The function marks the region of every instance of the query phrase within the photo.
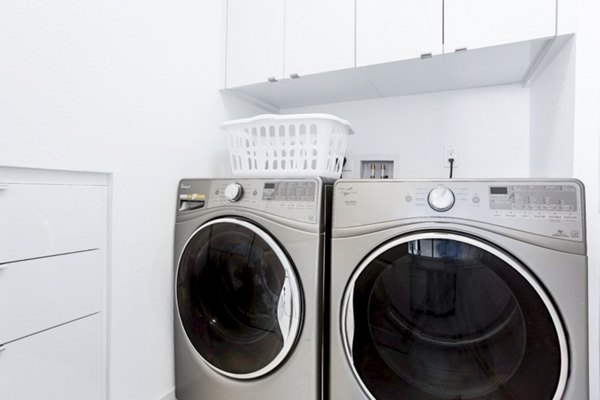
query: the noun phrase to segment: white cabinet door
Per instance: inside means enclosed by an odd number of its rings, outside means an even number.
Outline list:
[[[266,81],[270,78],[280,79],[283,75],[284,27],[284,0],[228,0],[227,11],[226,67],[226,87],[231,88]]]
[[[444,52],[451,52],[464,48],[471,49],[554,36],[556,31],[556,2],[549,0],[445,0],[445,37]]]
[[[357,66],[369,65],[419,57],[423,54],[431,53],[433,55],[442,53],[442,25],[443,5],[442,0],[356,0],[356,48]]]
[[[354,16],[355,4],[354,0],[285,0],[285,77],[290,77],[291,74],[305,75],[354,67]]]
[[[49,400],[101,400],[104,396],[104,386],[102,370],[102,323],[99,315],[93,315],[5,345],[0,347],[0,395],[1,399],[22,400],[38,399]]]
[[[106,213],[107,191],[105,186],[56,185],[48,184],[20,184],[0,182],[0,263],[10,262],[14,261],[104,247],[106,239]]]
[[[99,249],[60,256],[48,257],[0,265],[0,344],[12,341],[37,332],[101,311],[104,253]]]

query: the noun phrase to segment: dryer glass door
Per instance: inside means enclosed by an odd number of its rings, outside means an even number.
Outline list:
[[[346,355],[359,384],[369,397],[381,400],[404,398],[425,400],[454,399],[498,400],[503,399],[560,399],[564,390],[568,368],[568,356],[566,340],[559,317],[551,301],[525,267],[504,252],[482,241],[456,233],[426,232],[399,238],[374,251],[355,271],[346,290],[343,302],[342,326]]]
[[[299,333],[301,316],[301,291],[296,274],[286,255],[276,241],[258,227],[246,221],[233,218],[223,218],[206,223],[194,233],[184,248],[179,262],[176,280],[177,305],[180,319],[191,345],[195,348],[199,356],[213,369],[226,376],[241,379],[249,379],[264,375],[281,364],[294,345]]]

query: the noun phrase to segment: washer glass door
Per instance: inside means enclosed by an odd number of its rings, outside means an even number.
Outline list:
[[[226,376],[241,379],[252,379],[266,374],[281,364],[294,345],[300,331],[301,309],[301,291],[296,274],[286,255],[278,244],[260,228],[244,220],[233,218],[221,218],[202,225],[191,237],[184,248],[179,261],[176,282],[177,305],[180,319],[190,342],[202,359],[213,369]]]
[[[342,333],[346,356],[361,387],[370,398],[382,400],[403,398],[427,400],[474,399],[482,400],[507,399],[560,399],[564,391],[568,368],[568,356],[566,340],[558,314],[544,290],[521,264],[497,248],[474,238],[459,234],[444,232],[424,232],[395,239],[376,250],[356,269],[345,292],[342,307]]]

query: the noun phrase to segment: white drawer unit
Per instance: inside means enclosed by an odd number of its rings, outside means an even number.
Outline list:
[[[48,400],[106,400],[106,302],[108,199],[109,176],[105,174],[6,167],[0,167],[0,398],[15,400],[43,399]]]
[[[3,183],[0,173],[0,244],[0,263],[9,262],[77,251],[95,249],[105,246],[106,237],[106,186],[100,186],[12,183]]]
[[[97,314],[0,346],[0,397],[4,399],[19,400],[100,400],[105,398],[102,376],[102,321],[100,315]]]
[[[12,341],[17,339],[87,315],[100,312],[102,304],[102,266],[105,261],[103,251],[94,250],[0,265],[0,344]]]

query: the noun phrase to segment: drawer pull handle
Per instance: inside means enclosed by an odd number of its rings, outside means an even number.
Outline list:
[[[10,187],[8,185],[4,184],[0,184],[0,191],[5,190],[6,190]]]
[[[6,350],[6,346],[2,345],[1,347],[0,345],[0,353]]]
[[[0,272],[7,268],[9,268],[7,267],[11,264],[6,263],[8,264],[0,264]]]

